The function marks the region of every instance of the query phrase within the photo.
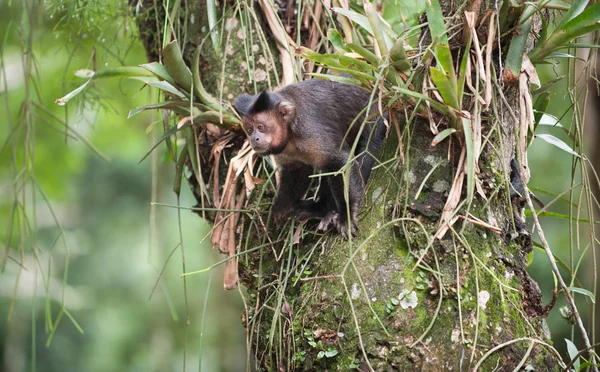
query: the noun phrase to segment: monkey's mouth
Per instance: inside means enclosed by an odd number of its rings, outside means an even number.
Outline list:
[[[265,156],[270,154],[270,150],[269,147],[253,146],[252,147],[253,149],[257,155],[261,156]]]

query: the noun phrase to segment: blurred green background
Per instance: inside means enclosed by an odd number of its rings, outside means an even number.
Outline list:
[[[53,102],[85,81],[74,77],[74,71],[146,63],[126,1],[60,1],[26,2],[4,0],[0,2],[0,174],[0,239],[2,271],[0,275],[0,371],[12,372],[29,370],[52,371],[158,371],[181,370],[185,360],[189,370],[198,369],[202,341],[202,367],[207,371],[241,371],[246,367],[245,331],[240,322],[243,306],[239,292],[222,290],[222,268],[214,269],[210,286],[208,273],[187,277],[187,297],[184,293],[178,222],[180,217],[187,272],[204,268],[223,258],[204,241],[209,227],[190,211],[159,207],[151,211],[151,201],[174,205],[178,203],[172,190],[173,168],[162,147],[149,158],[138,164],[160,129],[158,113],[144,113],[127,120],[129,109],[157,100],[157,93],[142,88],[139,82],[112,80],[98,83],[64,108]],[[571,156],[538,139],[530,148],[531,185],[557,194],[571,187]],[[557,256],[569,263],[569,221],[543,217],[547,237]],[[529,270],[539,284],[548,302],[554,284],[547,258],[537,251]],[[566,128],[571,125],[566,80],[555,87],[549,110]],[[571,328],[560,315],[561,300],[547,320],[557,348],[564,350],[564,338],[571,338]],[[543,80],[548,81],[566,72],[565,64],[541,69]],[[65,124],[92,143],[105,160],[78,139],[65,136]],[[584,263],[578,275],[589,289],[592,267]],[[195,203],[184,183],[180,205],[188,208]],[[566,214],[570,204],[559,200],[550,210]],[[544,128],[548,132],[570,142],[562,132]],[[555,196],[538,192],[538,197],[547,203]],[[28,223],[12,225],[15,213]],[[31,74],[23,69],[31,56]],[[73,319],[60,313],[63,304]],[[584,315],[588,304],[579,296]],[[153,291],[164,265],[164,273]],[[157,195],[151,195],[154,182]]]

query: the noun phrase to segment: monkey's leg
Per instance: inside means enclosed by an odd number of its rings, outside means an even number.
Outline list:
[[[326,178],[322,178],[317,195],[316,200],[300,200],[295,208],[297,220],[303,220],[313,218],[323,218],[331,211],[337,211],[337,207],[331,192],[329,184]],[[318,230],[326,230],[327,228],[321,228]]]
[[[313,174],[313,167],[299,163],[286,164],[281,170],[280,184],[277,197],[272,208],[272,213],[276,222],[282,222],[296,207],[305,194],[312,180],[308,177]]]

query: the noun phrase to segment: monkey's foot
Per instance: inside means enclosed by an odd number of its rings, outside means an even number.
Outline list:
[[[353,238],[357,236],[358,234],[358,226],[354,219],[349,227],[347,219],[342,221],[342,220],[338,218],[338,221],[336,225],[336,228],[339,234],[341,234],[344,239],[348,240],[349,236],[348,234],[349,230],[351,234]]]
[[[337,226],[339,223],[339,217],[338,213],[334,211],[330,211],[322,218],[317,228],[318,231],[326,231],[333,227],[337,228]]]

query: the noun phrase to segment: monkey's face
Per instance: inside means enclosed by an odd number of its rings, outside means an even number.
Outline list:
[[[244,129],[249,139],[251,146],[256,153],[262,156],[281,153],[285,148],[287,144],[287,123],[283,122],[283,119],[271,111],[264,111],[258,113],[243,117],[243,121]]]

